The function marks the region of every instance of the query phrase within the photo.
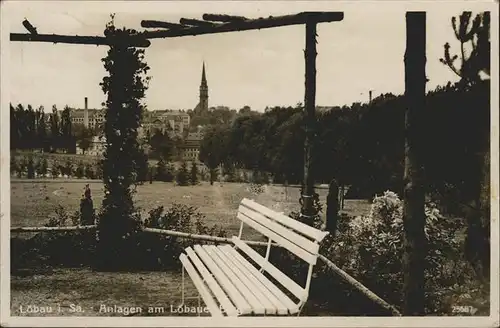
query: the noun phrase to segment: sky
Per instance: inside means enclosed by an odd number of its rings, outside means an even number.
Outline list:
[[[283,2],[215,1],[211,2],[135,1],[10,1],[2,3],[2,20],[8,19],[7,29],[11,32],[26,33],[21,21],[26,17],[42,34],[91,35],[102,35],[110,13],[116,13],[116,26],[140,29],[140,20],[145,19],[178,22],[181,17],[201,19],[202,13],[225,13],[253,18],[297,13],[303,11],[344,11],[344,21],[318,25],[316,105],[321,106],[334,106],[368,101],[368,90],[373,90],[373,96],[388,92],[399,94],[404,93],[405,10],[427,10],[427,56],[426,73],[429,80],[427,90],[458,79],[449,69],[438,61],[443,55],[443,44],[450,42],[454,50],[458,50],[451,24],[451,17],[456,16],[466,9],[476,12],[484,10],[492,2],[458,2],[409,4],[395,1],[382,1],[357,3],[334,1]],[[253,110],[263,111],[266,106],[288,106],[304,101],[304,62],[305,26],[289,26],[280,28],[153,40],[151,46],[146,49],[146,61],[150,67],[151,82],[144,101],[149,109],[193,109],[198,102],[202,63],[205,62],[209,91],[209,106],[228,106],[236,110],[248,104]],[[49,111],[54,104],[61,110],[65,105],[82,109],[87,96],[90,108],[100,108],[105,98],[99,84],[106,72],[101,61],[107,50],[106,46],[55,44],[48,43],[11,42],[7,44],[10,103],[41,106]]]

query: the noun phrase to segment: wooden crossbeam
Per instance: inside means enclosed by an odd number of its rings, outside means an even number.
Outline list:
[[[25,28],[32,34],[38,34],[37,30],[26,18],[22,23]]]
[[[173,23],[161,21],[151,20],[142,20],[141,22],[141,26],[145,28],[168,28],[166,29],[184,28],[189,27],[189,26]]]
[[[189,27],[184,29],[160,31],[146,31],[141,34],[147,39],[162,38],[189,36],[220,33],[238,31],[263,29],[284,26],[305,24],[309,22],[319,23],[339,21],[343,20],[344,15],[343,12],[303,12],[298,14],[257,19],[251,19],[240,21],[233,21],[216,25],[209,22],[204,22],[214,26],[197,26]],[[198,22],[202,21],[196,20]]]
[[[225,22],[239,22],[244,21],[249,19],[247,18],[242,16],[238,16],[219,14],[205,14],[202,16],[204,20],[208,21]]]
[[[180,23],[184,25],[188,25],[198,27],[214,27],[218,25],[213,23],[201,20],[184,18],[180,18]]]
[[[112,45],[119,42],[121,43],[125,42],[131,46],[145,48],[150,46],[151,42],[141,37],[132,37],[125,39],[124,38],[116,39],[98,36],[76,36],[49,34],[32,34],[10,33],[10,41],[33,42],[47,42],[56,43],[77,44],[100,45]]]

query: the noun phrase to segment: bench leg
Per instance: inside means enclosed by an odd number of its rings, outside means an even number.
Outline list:
[[[201,316],[201,310],[200,312],[201,306],[201,298],[199,292],[198,294],[198,298],[197,296],[198,302],[198,309],[197,307],[198,311],[196,312],[198,312],[198,316]]]
[[[185,289],[184,291],[185,285],[185,269],[183,265],[182,268],[182,281],[181,286],[182,284],[181,291],[181,304],[184,305],[185,297]]]

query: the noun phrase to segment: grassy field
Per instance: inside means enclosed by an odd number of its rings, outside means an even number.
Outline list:
[[[21,270],[11,277],[11,313],[15,316],[41,315],[26,313],[26,305],[51,306],[53,311],[43,316],[123,316],[123,313],[101,312],[101,305],[126,307],[141,306],[142,312],[138,315],[180,315],[171,311],[171,304],[174,308],[181,303],[181,272],[154,272],[110,273],[94,272],[89,269],[41,269],[36,272]],[[265,186],[263,194],[255,195],[249,190],[248,185],[231,183],[209,185],[208,183],[193,187],[180,187],[170,183],[156,182],[139,186],[135,198],[137,204],[144,213],[160,205],[167,207],[174,202],[197,207],[206,217],[207,225],[217,224],[224,226],[230,235],[238,233],[239,221],[236,217],[237,207],[242,198],[247,197],[276,210],[287,212],[299,209],[299,189],[276,186]],[[11,226],[40,226],[46,223],[59,204],[69,212],[78,210],[80,198],[86,183],[90,183],[95,207],[99,207],[104,196],[102,183],[98,181],[65,181],[51,180],[47,182],[20,180],[11,182]],[[369,210],[369,201],[347,200],[345,204],[345,212],[354,215],[367,214]],[[313,315],[328,315],[328,312],[312,305],[304,310],[304,314]],[[191,297],[198,295],[190,279],[186,279],[186,296]],[[326,190],[319,190],[321,202],[325,202]],[[248,230],[244,230],[244,237],[250,239],[254,237]],[[197,306],[197,300],[190,300],[186,305]],[[150,308],[157,313],[151,314],[147,313]],[[78,312],[76,305],[85,312]],[[58,303],[61,307],[60,313]]]
[[[159,206],[169,207],[173,202],[197,207],[201,213],[207,217],[207,225],[215,224],[222,225],[231,233],[238,232],[239,223],[236,214],[239,203],[244,197],[250,198],[266,206],[286,213],[299,210],[299,189],[289,187],[286,192],[283,186],[265,186],[263,193],[257,195],[252,193],[247,184],[229,183],[211,185],[205,182],[200,185],[183,187],[176,186],[172,183],[156,182],[152,184],[147,183],[138,187],[135,196],[136,205],[146,214],[150,210]],[[86,184],[90,185],[95,208],[100,207],[104,194],[102,181],[64,181],[50,180],[46,182],[23,180],[12,180],[11,185],[11,226],[39,226],[47,223],[50,216],[55,214],[55,210],[59,205],[69,212],[78,211],[80,199]],[[370,205],[368,201],[358,200],[346,200],[344,211],[351,215],[359,215],[368,213]],[[318,190],[321,202],[325,203],[327,190]]]

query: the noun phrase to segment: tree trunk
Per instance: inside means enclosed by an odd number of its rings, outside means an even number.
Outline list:
[[[424,315],[425,310],[424,273],[426,248],[426,241],[424,229],[425,223],[425,214],[424,210],[425,198],[423,175],[423,160],[422,156],[423,148],[422,136],[425,130],[423,115],[425,103],[425,95],[426,77],[425,73],[426,57],[426,12],[407,12],[406,17],[406,51],[404,60],[405,68],[405,98],[406,104],[405,127],[406,131],[405,150],[404,187],[404,203],[403,216],[405,236],[404,241],[404,247],[405,251],[403,260],[404,276],[404,316]]]

